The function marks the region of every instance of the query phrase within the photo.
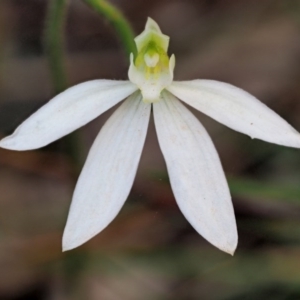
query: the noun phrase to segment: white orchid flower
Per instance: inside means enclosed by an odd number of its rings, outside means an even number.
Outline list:
[[[124,99],[127,98],[108,120],[99,133],[91,149],[76,186],[63,238],[63,249],[68,250],[83,244],[104,229],[117,215],[129,194],[137,169],[145,139],[152,105],[159,143],[165,159],[172,188],[177,202],[183,214],[198,233],[215,246],[228,253],[233,254],[237,245],[237,232],[234,212],[228,187],[217,152],[207,132],[198,120],[178,99],[195,108],[227,126],[255,138],[281,145],[300,148],[300,134],[278,115],[245,91],[226,83],[211,80],[173,81],[173,72],[176,58],[167,54],[169,37],[163,34],[156,22],[149,18],[144,31],[135,39],[138,51],[137,57],[130,57],[129,81],[95,80],[83,83],[68,89],[54,98],[21,124],[12,135],[1,140],[0,147],[15,150],[28,150],[42,147],[81,127]]]

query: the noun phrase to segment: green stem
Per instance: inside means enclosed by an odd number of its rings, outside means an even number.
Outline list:
[[[66,10],[67,6],[67,0],[50,0],[47,15],[45,33],[45,49],[48,57],[51,75],[56,93],[62,92],[64,90],[68,87],[67,80],[67,76],[65,70],[63,58],[63,50],[64,44],[63,31],[65,23]]]
[[[115,7],[111,4],[103,0],[83,0],[98,13],[104,16],[111,24],[115,29],[121,41],[128,56],[132,53],[136,55],[137,50],[134,41],[135,36],[131,27],[129,23],[121,12]]]
[[[50,69],[50,72],[54,86],[55,92],[59,93],[68,88],[68,84],[64,61],[64,33],[65,22],[68,0],[51,0],[49,3],[46,21],[45,36],[45,49]],[[66,147],[65,151],[67,152],[74,164],[74,172],[78,173],[81,168],[82,162],[80,154],[81,150],[79,135],[75,132],[64,138]]]

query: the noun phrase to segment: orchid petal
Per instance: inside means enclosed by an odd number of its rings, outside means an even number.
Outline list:
[[[253,96],[241,89],[226,83],[210,80],[192,80],[194,81],[173,82],[168,90],[177,97],[188,104],[234,130],[249,135],[250,137],[281,145],[300,148],[300,134],[282,118]]]
[[[5,138],[0,141],[0,147],[13,150],[28,150],[42,147],[64,136],[89,122],[134,92],[137,88],[133,84],[128,81],[98,80],[94,80],[88,82],[82,83],[68,89],[55,97],[33,114],[18,127],[13,134]]]
[[[204,128],[192,113],[171,94],[164,91],[162,101],[153,104],[154,110],[154,117],[159,143],[165,159],[172,188],[177,202],[182,212],[195,230],[211,243],[223,251],[233,254],[237,244],[237,232],[233,208],[228,187],[217,152],[210,138]]]
[[[145,139],[150,115],[151,105],[142,102],[140,91],[131,96],[121,105],[104,125],[96,139],[90,151],[87,159],[76,186],[63,238],[63,250],[69,250],[82,244],[100,232],[113,220],[120,210],[124,203],[131,189],[137,169]]]

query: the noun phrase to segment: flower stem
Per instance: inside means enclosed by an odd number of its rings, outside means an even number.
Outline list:
[[[98,13],[104,16],[111,24],[115,29],[120,39],[129,58],[130,53],[136,54],[137,50],[134,41],[135,36],[131,27],[129,23],[126,19],[124,15],[116,7],[104,0],[83,0]]]
[[[64,62],[64,31],[68,0],[51,0],[48,7],[45,30],[45,49],[48,60],[50,71],[56,94],[61,92],[68,88],[68,83],[66,70]],[[74,172],[78,173],[82,165],[80,136],[75,132],[64,138],[65,144],[65,150],[68,154],[74,164]]]
[[[46,21],[45,36],[45,49],[48,57],[51,75],[56,93],[62,92],[64,90],[68,87],[67,81],[67,77],[64,65],[63,58],[63,46],[64,44],[63,31],[65,23],[66,10],[67,6],[67,0],[51,0],[49,3]]]

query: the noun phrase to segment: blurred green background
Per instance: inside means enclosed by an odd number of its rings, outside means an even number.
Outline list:
[[[169,299],[234,300],[300,300],[300,150],[269,144],[232,131],[198,112],[193,110],[207,128],[219,153],[229,182],[236,214],[239,236],[239,244],[234,258],[213,247],[194,231],[178,209],[169,184],[165,165],[158,144],[152,120],[136,179],[130,195],[121,212],[108,228],[84,245],[67,253],[61,253],[61,239],[74,187],[78,174],[69,153],[68,139],[64,138],[40,150],[23,152],[0,150],[0,300],[32,299],[61,300],[65,299],[106,300]],[[294,0],[193,0],[115,0],[111,2],[122,10],[137,33],[142,32],[148,15],[157,21],[163,32],[171,37],[170,52],[176,55],[175,79],[182,80],[201,78],[225,81],[247,90],[277,112],[300,131],[300,1]],[[44,49],[44,26],[48,0],[0,0],[0,135],[4,136],[12,132],[16,126],[55,94]],[[79,0],[71,0],[68,5],[65,33],[65,64],[70,85],[96,78],[127,79],[128,60],[115,32],[108,22]],[[111,115],[114,108],[76,132],[76,136],[80,141],[80,157],[83,162],[93,141],[106,119]]]

